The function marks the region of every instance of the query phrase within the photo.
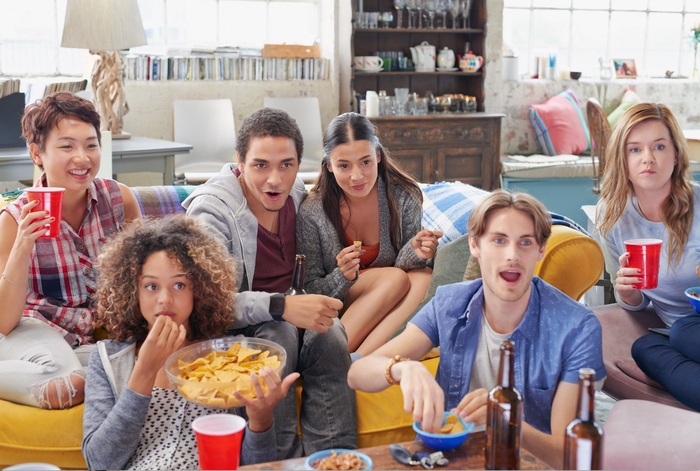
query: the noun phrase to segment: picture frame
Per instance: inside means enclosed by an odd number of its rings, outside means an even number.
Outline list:
[[[615,75],[617,79],[621,79],[625,78],[629,79],[633,78],[637,78],[637,72],[636,63],[635,59],[612,59],[612,64]]]

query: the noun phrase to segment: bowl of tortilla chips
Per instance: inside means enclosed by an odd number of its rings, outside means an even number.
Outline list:
[[[169,357],[165,363],[165,370],[172,385],[189,401],[208,407],[226,409],[243,406],[242,402],[232,394],[236,391],[246,398],[255,398],[256,394],[250,375],[267,366],[281,375],[286,361],[286,352],[279,344],[267,340],[240,336],[214,339],[199,342],[180,349]],[[264,380],[260,381],[261,386],[265,393],[268,389]]]
[[[445,451],[454,449],[461,445],[467,438],[469,434],[474,427],[474,423],[465,421],[464,419],[452,412],[446,410],[443,420],[443,425],[437,433],[430,433],[423,430],[420,422],[413,422],[413,428],[419,438],[428,446],[436,450]]]

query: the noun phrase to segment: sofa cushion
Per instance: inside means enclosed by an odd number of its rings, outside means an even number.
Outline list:
[[[649,333],[648,328],[653,327],[665,327],[651,306],[639,311],[627,311],[617,304],[610,304],[592,308],[602,327],[603,339],[603,359],[608,374],[603,386],[603,392],[618,400],[627,399],[638,399],[657,402],[680,408],[688,408],[679,402],[664,390],[640,380],[627,372],[632,372],[631,366],[626,372],[618,366],[634,361],[631,354],[631,347],[636,339]]]
[[[87,469],[81,450],[83,405],[63,410],[45,410],[1,400],[0,401],[0,467],[18,463],[35,462],[42,462],[51,463],[62,468],[75,469]]]
[[[604,427],[603,469],[614,470],[677,470],[700,469],[700,448],[697,441],[700,436],[700,414],[653,402],[640,400],[622,400],[614,405]]]
[[[635,91],[631,90],[630,88],[626,88],[621,99],[621,103],[609,114],[608,113],[607,118],[612,130],[614,128],[617,122],[624,112],[630,108],[634,105],[641,102],[641,98],[637,95]]]
[[[475,205],[483,199],[490,192],[476,187],[458,182],[441,182],[441,183],[422,185],[423,197],[423,211],[422,226],[427,229],[434,230],[439,230],[443,232],[443,236],[439,241],[439,247],[459,238],[466,233],[467,222],[470,214]]]
[[[546,155],[571,154],[579,154],[585,152],[589,147],[590,137],[588,127],[579,103],[572,89],[568,89],[551,98],[544,103],[531,105],[529,111],[530,121],[537,141]]]
[[[196,186],[165,186],[137,186],[131,188],[139,204],[143,216],[152,217],[161,217],[165,215],[186,212],[181,203],[195,190]]]

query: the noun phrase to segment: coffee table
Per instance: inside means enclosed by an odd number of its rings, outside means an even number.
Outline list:
[[[435,466],[434,470],[479,470],[484,469],[485,463],[484,449],[485,441],[485,432],[476,432],[469,435],[468,439],[457,449],[443,452],[445,457],[449,459],[449,464],[444,467]],[[373,461],[374,469],[400,470],[405,469],[423,470],[423,466],[410,466],[399,463],[389,454],[388,445],[382,445],[357,450],[368,455]],[[305,469],[306,457],[244,466],[239,469],[277,470],[286,469],[294,469],[301,470]],[[523,447],[521,451],[521,470],[549,470],[553,468],[535,456]],[[427,447],[419,440],[400,443],[412,452],[435,452],[431,448]]]

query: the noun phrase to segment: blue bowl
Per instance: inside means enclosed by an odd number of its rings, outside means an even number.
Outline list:
[[[685,290],[685,294],[694,310],[700,314],[700,287],[692,287]],[[696,294],[696,296],[690,295],[691,292]]]
[[[339,455],[343,453],[349,453],[357,456],[365,464],[363,470],[373,470],[373,463],[370,457],[363,453],[354,450],[337,448],[338,449],[329,449],[316,452],[307,457],[305,464],[305,469],[310,470],[316,469],[311,464],[321,459],[329,457],[334,452]]]
[[[458,433],[451,434],[429,433],[422,430],[420,422],[413,422],[413,428],[420,439],[428,446],[436,450],[442,451],[451,450],[460,446],[467,438],[469,434],[474,427],[474,423],[466,423],[463,418],[457,416],[457,417],[464,427],[464,430]],[[443,420],[443,424],[445,423],[447,416],[456,414],[449,412],[445,412],[445,417]]]

